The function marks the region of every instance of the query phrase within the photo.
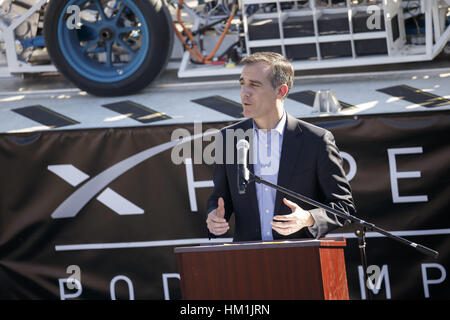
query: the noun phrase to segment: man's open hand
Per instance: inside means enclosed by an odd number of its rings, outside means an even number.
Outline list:
[[[292,213],[287,215],[276,215],[272,218],[278,221],[273,221],[271,222],[273,230],[277,232],[282,235],[289,235],[296,232],[305,227],[309,227],[314,225],[314,219],[311,214],[307,211],[302,209],[295,203],[284,198],[283,197],[283,202],[292,209]]]

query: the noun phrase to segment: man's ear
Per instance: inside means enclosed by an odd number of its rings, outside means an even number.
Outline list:
[[[288,86],[285,84],[283,84],[278,87],[278,94],[280,99],[282,99],[286,98],[288,91]]]

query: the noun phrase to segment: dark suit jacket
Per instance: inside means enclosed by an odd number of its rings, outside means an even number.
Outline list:
[[[333,135],[327,130],[294,118],[288,114],[283,139],[277,184],[281,186],[345,212],[354,215],[355,210],[350,187],[342,167],[342,159],[335,144]],[[217,207],[218,198],[223,197],[225,204],[225,217],[228,221],[232,214],[235,213],[235,226],[234,241],[248,241],[261,240],[261,230],[255,183],[250,183],[244,196],[238,193],[237,186],[236,142],[242,137],[238,135],[233,137],[234,155],[234,161],[230,164],[225,163],[227,156],[226,152],[227,140],[227,129],[232,130],[242,129],[241,132],[253,128],[252,119],[247,119],[221,130],[223,145],[222,164],[215,160],[213,175],[214,189],[208,200],[207,207],[207,214]],[[274,214],[289,214],[293,211],[282,202],[283,196],[296,203],[304,209],[310,211],[318,228],[312,233],[306,228],[288,236],[283,236],[272,230],[274,239],[299,238],[319,238],[335,228],[342,226],[345,221],[325,211],[285,195],[277,191],[275,203]],[[253,164],[248,164],[249,171],[253,172]],[[216,148],[216,156],[221,153]]]

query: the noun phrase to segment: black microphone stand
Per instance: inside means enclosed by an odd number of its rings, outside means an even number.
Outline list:
[[[415,249],[427,255],[437,258],[439,253],[436,251],[393,234],[368,222],[326,205],[285,188],[269,182],[255,175],[246,168],[249,178],[245,183],[245,188],[252,182],[263,184],[273,188],[285,194],[319,208],[321,208],[343,219],[359,225],[360,227],[355,233],[358,238],[360,252],[361,262],[363,268],[364,278],[364,285],[367,299],[372,299],[368,287],[366,244],[365,234],[367,230],[375,231],[397,241]]]

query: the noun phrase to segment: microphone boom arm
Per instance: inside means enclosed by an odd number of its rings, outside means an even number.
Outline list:
[[[359,225],[368,230],[377,232],[390,238],[400,242],[421,252],[432,257],[437,258],[439,254],[437,251],[433,250],[422,245],[416,243],[395,235],[375,225],[336,209],[309,198],[303,195],[294,192],[290,190],[272,183],[266,181],[260,177],[255,175],[246,168],[249,174],[250,179],[248,181],[246,185],[247,187],[249,183],[254,182],[266,185],[275,189],[285,194],[302,201],[319,208],[321,208],[345,220],[348,220]]]

